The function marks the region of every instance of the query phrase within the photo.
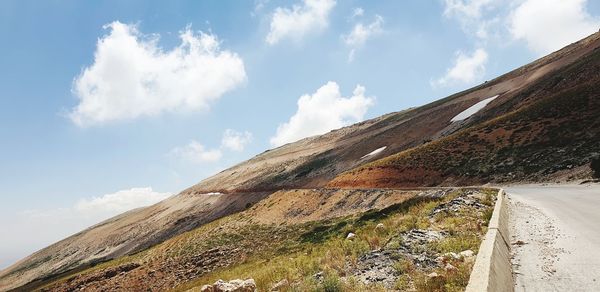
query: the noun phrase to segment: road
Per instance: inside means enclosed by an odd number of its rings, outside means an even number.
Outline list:
[[[505,187],[510,203],[510,233],[512,249],[512,260],[516,291],[600,291],[600,185],[531,185]]]

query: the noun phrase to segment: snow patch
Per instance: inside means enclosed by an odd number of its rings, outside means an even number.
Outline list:
[[[496,95],[492,97],[490,97],[479,102],[468,108],[453,118],[452,117],[451,122],[461,121],[466,119],[468,118],[482,109],[489,103],[498,97],[500,95]]]
[[[361,159],[378,154],[387,148],[387,146],[382,146],[384,147],[381,147],[361,157]]]

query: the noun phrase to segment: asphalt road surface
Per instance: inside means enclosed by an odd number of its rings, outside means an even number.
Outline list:
[[[513,271],[516,291],[600,291],[600,185],[532,185],[530,186],[515,186],[505,187],[510,203],[510,230]]]

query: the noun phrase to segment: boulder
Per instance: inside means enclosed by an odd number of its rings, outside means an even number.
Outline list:
[[[346,239],[351,240],[353,240],[356,236],[357,235],[351,232],[347,235]]]
[[[462,259],[460,258],[462,257],[457,254],[453,252],[448,252],[443,255],[443,257],[445,257],[451,259],[458,260]]]
[[[203,285],[200,290],[202,292],[252,292],[256,291],[256,284],[254,279],[249,279],[243,280],[239,279],[235,279],[228,282],[221,280],[216,281],[213,285]]]
[[[460,251],[459,256],[460,256],[464,258],[467,258],[472,257],[476,254],[471,250],[466,250],[461,252]]]

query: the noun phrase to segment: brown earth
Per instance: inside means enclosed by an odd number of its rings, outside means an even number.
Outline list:
[[[586,178],[591,176],[590,162],[600,153],[600,77],[600,55],[598,35],[594,35],[594,49],[571,64],[557,69],[527,86],[503,94],[489,104],[486,110],[473,117],[478,123],[435,141],[364,165],[341,174],[329,183],[330,187],[358,188],[451,185],[472,185],[489,183],[522,182],[543,182],[560,179],[571,180]]]

